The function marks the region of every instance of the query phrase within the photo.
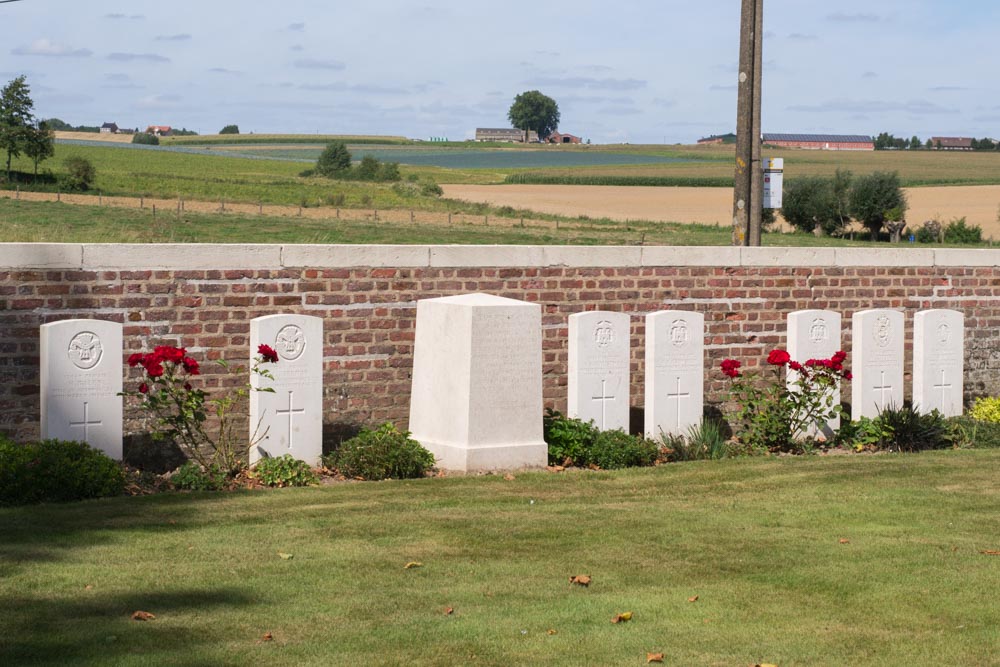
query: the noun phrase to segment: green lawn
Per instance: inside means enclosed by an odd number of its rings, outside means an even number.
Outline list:
[[[217,494],[177,494],[0,510],[0,597],[0,664],[113,665],[369,665],[643,665],[648,652],[663,652],[670,665],[995,665],[1000,663],[1000,557],[980,552],[1000,549],[1000,449],[895,455],[726,460],[619,472],[521,473],[511,481],[499,476],[340,484],[321,488]],[[581,573],[594,578],[589,588],[570,587],[568,578]],[[137,609],[157,615],[151,622],[129,620]],[[613,615],[633,611],[631,623],[611,624]]]

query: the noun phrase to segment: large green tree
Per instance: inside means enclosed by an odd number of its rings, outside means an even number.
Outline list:
[[[11,167],[12,159],[20,155],[23,150],[30,134],[33,129],[33,102],[30,96],[30,89],[26,82],[26,77],[22,75],[11,81],[0,90],[0,150],[6,151],[7,155],[6,167],[8,181],[11,177]]]
[[[852,217],[861,222],[870,232],[874,241],[885,222],[903,222],[908,205],[905,194],[902,189],[898,172],[875,172],[855,179],[850,196],[850,210]]]
[[[34,167],[34,174],[37,178],[38,170],[38,164],[54,155],[54,133],[49,127],[46,121],[40,121],[35,127],[31,127],[27,133],[26,140],[24,144],[24,154],[33,161]]]
[[[344,143],[340,141],[334,141],[329,143],[319,157],[315,167],[315,172],[320,175],[328,177],[337,177],[345,174],[351,169],[351,160],[352,156]]]
[[[557,129],[560,118],[558,104],[551,98],[534,89],[517,95],[508,112],[508,118],[514,127],[523,130],[526,134],[532,130],[537,132],[540,140],[544,140]]]

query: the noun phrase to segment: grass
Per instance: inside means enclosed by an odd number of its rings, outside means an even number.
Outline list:
[[[633,245],[718,246],[731,244],[731,229],[722,226],[634,221],[626,223],[604,219],[570,218],[525,213],[524,227],[520,227],[519,211],[480,207],[488,214],[455,216],[449,226],[447,211],[430,216],[435,221],[427,221],[427,213],[421,214],[422,222],[410,223],[407,211],[381,212],[378,222],[371,219],[371,211],[342,211],[343,218],[335,219],[335,208],[325,208],[325,218],[297,217],[291,208],[288,217],[236,213],[199,213],[187,211],[178,216],[171,204],[161,208],[154,220],[149,201],[143,209],[18,200],[0,196],[0,224],[5,242],[128,243],[263,243],[440,244],[575,245]],[[764,246],[855,247],[885,247],[884,243],[842,240],[801,233],[788,234],[770,233],[763,235]],[[898,247],[941,247],[936,244],[904,244]],[[346,219],[347,215],[369,215],[368,219]],[[455,202],[457,210],[471,208]],[[499,212],[508,217],[497,218]]]
[[[667,665],[996,664],[1000,632],[1000,557],[980,553],[1000,548],[996,511],[1000,496],[1000,450],[895,455],[767,459],[693,463],[619,472],[521,473],[511,482],[499,476],[435,479],[218,495],[194,493],[0,510],[0,592],[6,604],[0,619],[0,662],[5,664],[226,665],[258,664],[563,665],[642,665],[648,652],[665,652]],[[581,573],[594,578],[589,588],[570,587],[568,578]],[[129,620],[138,609],[158,616],[146,623]],[[614,626],[612,616],[633,611],[633,621]]]

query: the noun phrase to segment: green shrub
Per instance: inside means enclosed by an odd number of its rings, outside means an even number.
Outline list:
[[[927,220],[920,227],[916,229],[915,236],[917,242],[922,243],[938,243],[941,239],[942,226],[939,220]]]
[[[228,481],[228,476],[219,466],[214,464],[206,469],[194,461],[187,461],[170,476],[170,481],[177,489],[199,491],[217,491],[226,488]]]
[[[351,155],[344,143],[340,141],[333,141],[328,144],[317,160],[315,167],[315,173],[327,177],[340,177],[350,170],[351,166]]]
[[[921,413],[909,405],[899,408],[891,406],[881,410],[876,420],[876,426],[881,433],[878,448],[893,451],[912,452],[935,449],[944,449],[953,447],[958,439],[951,424],[936,410],[926,413]]]
[[[326,467],[336,468],[341,474],[351,477],[358,477],[368,480],[419,478],[424,476],[435,464],[434,456],[416,441],[411,439],[409,431],[400,431],[392,423],[388,422],[373,430],[364,429],[356,436],[342,443],[338,451],[323,458]]]
[[[421,194],[425,196],[433,196],[438,197],[443,195],[443,189],[437,183],[431,182],[426,182],[421,187]]]
[[[976,399],[969,413],[969,416],[979,421],[995,423],[1000,423],[1000,397],[982,397]]]
[[[278,457],[265,458],[257,462],[252,475],[267,486],[274,487],[305,486],[319,483],[319,478],[307,463],[296,459],[289,454]]]
[[[83,190],[89,189],[96,177],[96,170],[92,163],[85,158],[78,156],[70,156],[65,159],[63,164],[67,171],[66,184],[70,189]]]
[[[383,182],[391,182],[400,181],[402,177],[399,170],[399,163],[395,162],[384,162],[380,164],[376,180]]]
[[[559,412],[548,408],[543,418],[543,436],[548,446],[548,458],[550,465],[575,465],[586,466],[590,462],[589,453],[597,431],[592,422],[585,422],[579,419],[569,418]]]
[[[978,244],[982,242],[982,229],[977,225],[970,225],[966,223],[966,217],[960,217],[952,220],[944,229],[944,240],[946,243],[963,244]]]
[[[958,440],[958,444],[963,447],[976,448],[1000,448],[1000,422],[982,421],[975,419],[970,416],[950,417],[947,421],[954,427]]]
[[[682,461],[725,458],[728,453],[728,444],[721,425],[716,420],[703,420],[700,424],[689,428],[687,435],[661,435],[667,458],[672,461]]]
[[[598,431],[592,444],[590,452],[590,463],[606,470],[653,465],[659,454],[659,447],[652,441],[645,438],[631,435],[621,430]]]
[[[380,168],[380,163],[374,156],[366,155],[362,159],[351,175],[354,179],[366,181],[374,181],[378,180]]]
[[[220,135],[231,134],[237,135],[241,133],[237,124],[229,124],[222,128],[219,132]]]
[[[905,194],[901,186],[898,172],[874,172],[856,178],[851,189],[849,202],[850,216],[864,224],[874,239],[889,217],[903,218],[908,207]],[[895,211],[894,215],[890,216],[890,211]]]
[[[19,445],[6,441],[0,441],[0,504],[26,504],[42,502],[63,502],[119,495],[124,492],[125,476],[121,467],[103,453],[82,442],[55,440],[46,440],[41,442]]]
[[[160,145],[159,137],[150,133],[137,133],[133,135],[131,143],[133,144],[150,145]]]

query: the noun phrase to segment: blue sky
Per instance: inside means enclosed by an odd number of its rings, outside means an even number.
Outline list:
[[[195,2],[25,0],[0,5],[0,84],[25,73],[36,101],[36,115],[91,125],[113,120],[123,126],[171,125],[213,134],[227,123],[237,123],[243,132],[391,134],[419,138],[470,138],[476,127],[507,126],[506,113],[516,93],[536,88],[558,101],[562,115],[560,129],[603,143],[688,143],[706,135],[735,129],[739,0],[561,0],[489,2],[474,0],[372,0],[364,2],[286,0],[275,3],[221,0]],[[901,135],[1000,137],[1000,87],[993,82],[1000,59],[1000,3],[993,0],[882,0],[823,2],[765,0],[763,131]]]

